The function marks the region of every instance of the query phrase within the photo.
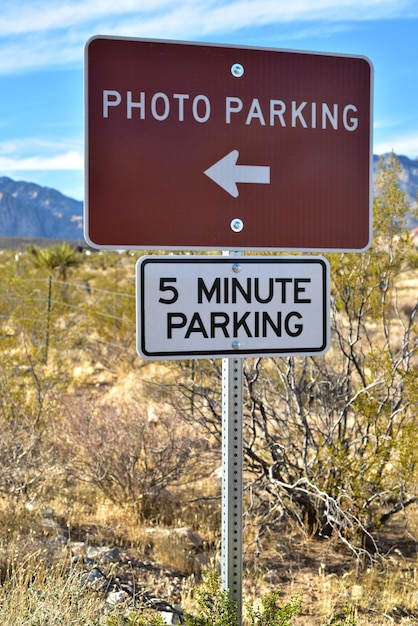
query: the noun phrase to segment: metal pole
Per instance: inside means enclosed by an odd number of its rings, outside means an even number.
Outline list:
[[[241,624],[242,614],[242,500],[243,486],[242,474],[243,460],[242,444],[243,410],[243,401],[242,358],[224,358],[222,362],[223,416],[222,431],[222,578],[223,588],[229,590],[231,599],[236,601],[238,609],[238,624]]]
[[[242,525],[243,463],[243,361],[241,357],[222,359],[222,582],[224,590],[228,588],[230,596],[237,604],[237,625],[241,626],[242,614],[242,572],[243,568],[242,547]]]

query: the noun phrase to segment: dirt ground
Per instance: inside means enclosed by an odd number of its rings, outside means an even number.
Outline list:
[[[391,624],[401,624],[405,626],[418,623],[418,568],[417,553],[418,543],[405,527],[403,520],[396,519],[386,527],[384,532],[376,538],[383,557],[371,557],[359,562],[348,549],[327,539],[306,539],[296,536],[278,538],[278,544],[275,550],[260,556],[260,566],[265,573],[257,585],[252,585],[248,579],[244,580],[244,595],[247,587],[253,597],[267,589],[278,588],[282,591],[283,603],[293,595],[299,593],[303,596],[301,614],[293,619],[294,626],[324,626],[330,624],[346,624],[350,626],[383,626]]]
[[[399,522],[394,522],[379,539],[381,548],[387,553],[384,559],[369,560],[359,563],[348,550],[325,539],[321,540],[287,535],[285,527],[271,542],[271,547],[255,559],[253,554],[244,554],[243,601],[261,598],[270,591],[279,589],[281,593],[281,605],[285,604],[293,595],[302,594],[302,613],[293,619],[294,626],[382,626],[396,624],[406,626],[418,623],[418,568],[416,556],[417,542],[411,537],[405,536],[405,530]],[[152,553],[145,555],[133,550],[122,551],[119,561],[112,564],[112,575],[122,584],[132,585],[141,598],[144,593],[183,608],[193,613],[193,590],[199,578],[184,576],[173,567],[162,566],[155,561]]]

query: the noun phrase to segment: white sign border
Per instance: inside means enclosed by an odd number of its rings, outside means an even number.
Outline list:
[[[235,257],[219,256],[175,255],[148,255],[140,258],[136,265],[136,317],[137,339],[137,352],[140,357],[146,360],[176,360],[203,358],[247,357],[286,356],[319,356],[326,353],[330,346],[330,269],[328,260],[321,256],[239,256]],[[179,266],[186,264],[210,264],[215,262],[228,265],[236,263],[247,264],[307,264],[320,264],[322,269],[322,304],[323,308],[322,317],[322,346],[314,348],[273,349],[237,349],[213,350],[205,348],[201,350],[182,350],[150,351],[146,349],[146,326],[148,322],[145,318],[144,310],[146,294],[145,283],[145,269],[148,264],[171,264]]]

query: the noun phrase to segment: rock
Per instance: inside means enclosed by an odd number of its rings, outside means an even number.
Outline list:
[[[108,582],[105,575],[97,568],[93,568],[90,572],[82,576],[81,580],[81,584],[89,587],[97,591],[103,590],[108,586]]]
[[[162,618],[165,624],[172,625],[181,624],[185,622],[181,619],[181,618],[180,614],[176,612],[160,611],[160,615]]]
[[[55,530],[61,533],[61,532],[65,532],[65,528],[64,530],[61,525],[55,520],[51,518],[47,517],[48,518],[43,518],[40,523],[41,523],[41,526],[45,529],[51,530]]]
[[[99,547],[95,546],[89,546],[86,551],[86,555],[87,559],[91,559],[95,562],[104,563],[115,562],[119,560],[121,555],[119,548],[115,547],[111,548],[104,546]]]
[[[84,556],[86,555],[87,547],[86,548],[86,543],[82,541],[78,541],[80,542],[72,542],[71,545],[71,552],[73,556],[78,556],[76,557]]]
[[[118,604],[124,603],[127,598],[127,596],[124,591],[113,591],[115,592],[111,592],[107,595],[106,602],[111,605],[114,606]]]
[[[137,559],[132,559],[118,547],[100,546],[87,546],[85,542],[69,542],[69,549],[72,555],[73,563],[86,569],[91,568],[81,576],[80,585],[88,588],[97,593],[102,599],[104,611],[111,611],[110,607],[125,604],[125,606],[147,609],[151,609],[160,615],[165,624],[173,625],[184,624],[184,616],[181,607],[162,598],[166,597],[172,599],[181,597],[182,579],[170,569],[165,570],[150,561],[141,561]],[[150,535],[158,534],[158,539],[174,536],[174,541],[179,541],[181,545],[187,545],[192,558],[198,558],[199,566],[204,555],[194,553],[203,543],[200,535],[188,527],[174,529],[150,529]],[[156,577],[160,577],[160,598],[143,589],[143,583],[141,579],[141,570],[144,570],[144,577],[148,582],[150,572]]]
[[[191,528],[187,527],[181,528],[173,528],[172,534],[177,536],[184,541],[189,543],[196,548],[202,546],[202,539],[199,534],[194,532]]]
[[[264,579],[267,583],[276,585],[280,583],[281,579],[281,578],[278,572],[270,569],[265,573],[264,578]]]
[[[143,601],[144,601],[144,605],[157,611],[163,619],[165,624],[173,625],[178,624],[184,624],[183,610],[180,606],[176,605],[172,605],[165,601],[158,598],[153,597],[148,594],[144,594]]]
[[[202,552],[195,555],[194,558],[197,565],[197,569],[199,572],[202,566],[207,566],[210,562],[210,556]]]
[[[101,561],[102,563],[115,562],[119,560],[121,555],[119,548],[115,547],[114,548],[106,549],[101,556]]]
[[[58,547],[62,547],[66,545],[68,543],[68,539],[65,535],[59,534],[59,535],[50,541],[50,545]]]
[[[51,507],[46,507],[42,512],[42,514],[43,518],[47,519],[51,519],[55,516],[55,512],[53,508]]]
[[[25,502],[25,507],[27,511],[32,512],[36,510],[37,506],[37,501],[35,500],[31,501],[29,501]]]

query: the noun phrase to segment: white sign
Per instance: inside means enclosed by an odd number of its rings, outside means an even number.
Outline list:
[[[137,352],[145,359],[175,359],[275,355],[317,355],[325,353],[329,346],[329,264],[323,257],[269,257],[149,256],[139,260],[137,264]]]

